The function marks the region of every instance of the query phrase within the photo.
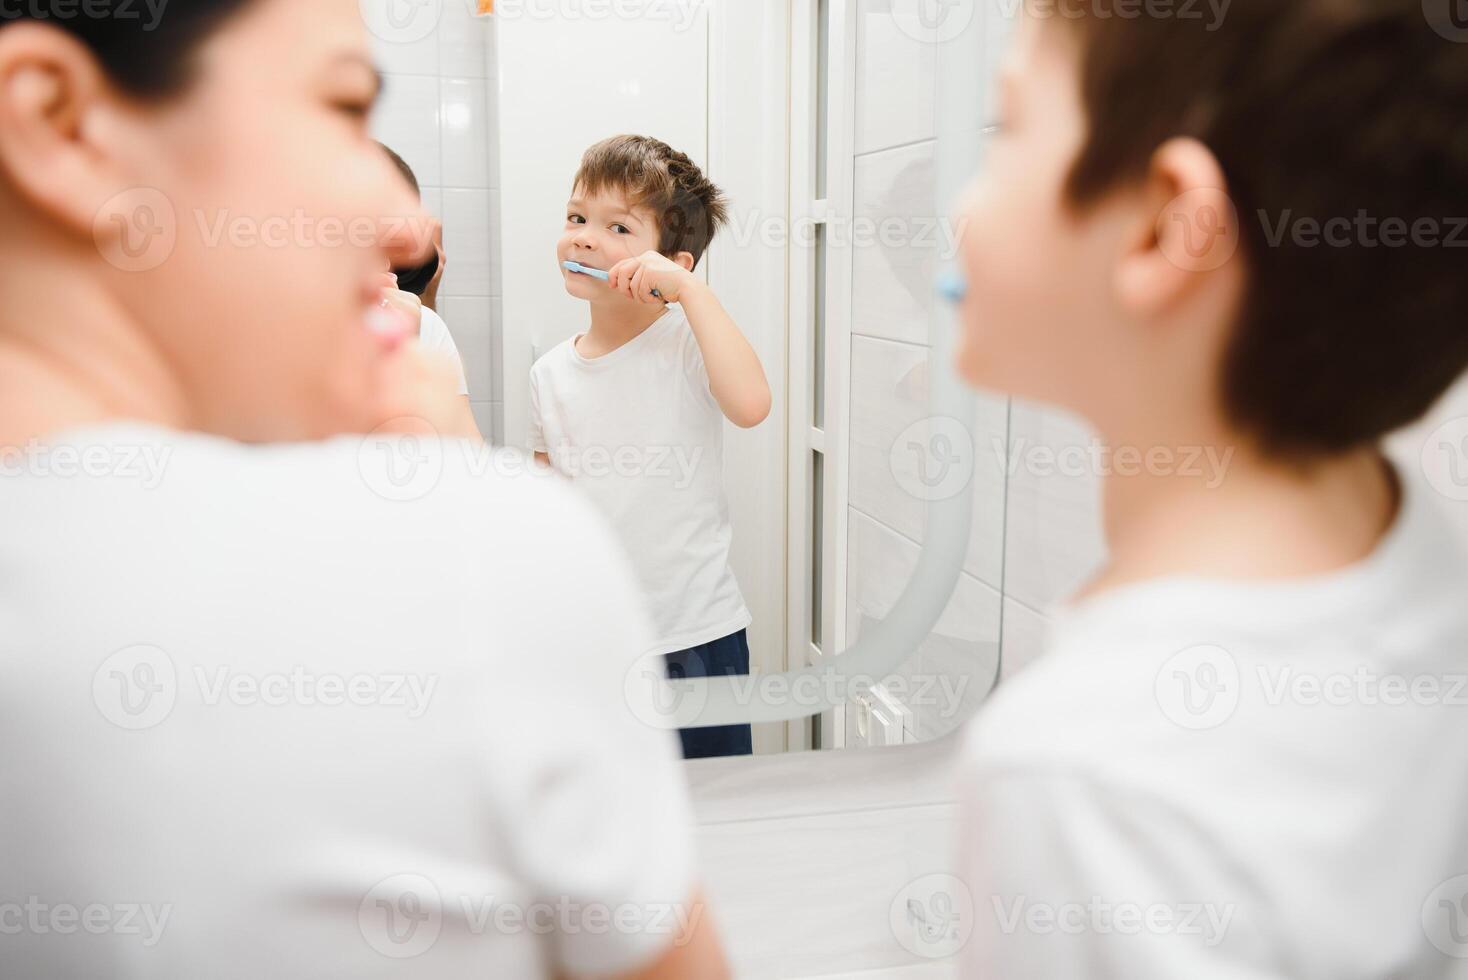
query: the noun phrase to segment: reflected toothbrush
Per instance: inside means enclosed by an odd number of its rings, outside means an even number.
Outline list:
[[[572,272],[589,276],[607,283],[610,278],[609,273],[603,270],[588,267],[574,261],[568,260],[562,263],[563,268]],[[654,290],[653,295],[658,298],[662,299],[660,291]]]
[[[966,279],[957,270],[950,270],[943,273],[939,278],[936,286],[938,294],[947,301],[955,305],[961,304],[967,295],[968,285]]]

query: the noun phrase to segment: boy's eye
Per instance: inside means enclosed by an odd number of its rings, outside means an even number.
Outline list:
[[[344,99],[334,103],[333,108],[354,121],[364,121],[368,119],[372,109],[372,103],[368,101]]]
[[[624,235],[631,234],[630,229],[623,225],[619,224],[613,224],[611,227],[616,233]]]
[[[567,218],[568,222],[574,224],[584,224],[585,220],[583,217],[577,214],[570,214]]]

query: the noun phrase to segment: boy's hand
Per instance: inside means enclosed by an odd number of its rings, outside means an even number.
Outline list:
[[[630,258],[616,264],[609,271],[609,286],[630,298],[651,304],[678,302],[684,290],[698,281],[693,273],[656,251],[649,251],[639,256]],[[659,295],[652,295],[655,290]]]

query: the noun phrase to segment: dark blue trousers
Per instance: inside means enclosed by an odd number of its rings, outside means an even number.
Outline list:
[[[675,679],[693,677],[738,676],[748,675],[750,658],[746,630],[689,649],[665,655],[669,677]],[[752,754],[752,732],[749,724],[679,730],[684,757],[690,759]]]

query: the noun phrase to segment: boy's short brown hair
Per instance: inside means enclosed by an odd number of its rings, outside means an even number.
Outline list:
[[[599,142],[586,151],[572,186],[593,194],[609,188],[624,192],[631,206],[650,210],[657,222],[660,235],[659,251],[670,258],[681,252],[691,253],[696,267],[718,231],[728,220],[728,204],[723,194],[688,157],[659,140],[644,136],[622,135]]]
[[[1209,146],[1222,166],[1242,226],[1240,256],[1248,265],[1248,284],[1223,367],[1221,391],[1229,417],[1270,452],[1304,459],[1359,448],[1421,417],[1468,365],[1468,32],[1454,40],[1445,35],[1446,16],[1435,25],[1421,0],[1234,0],[1219,23],[1181,17],[1184,4],[1141,5],[1130,0],[1032,0],[1032,14],[1057,14],[1081,39],[1082,98],[1090,132],[1069,178],[1067,197],[1079,209],[1145,174],[1155,149],[1174,136],[1194,137]],[[1319,233],[1328,220],[1338,232],[1329,243]]]

